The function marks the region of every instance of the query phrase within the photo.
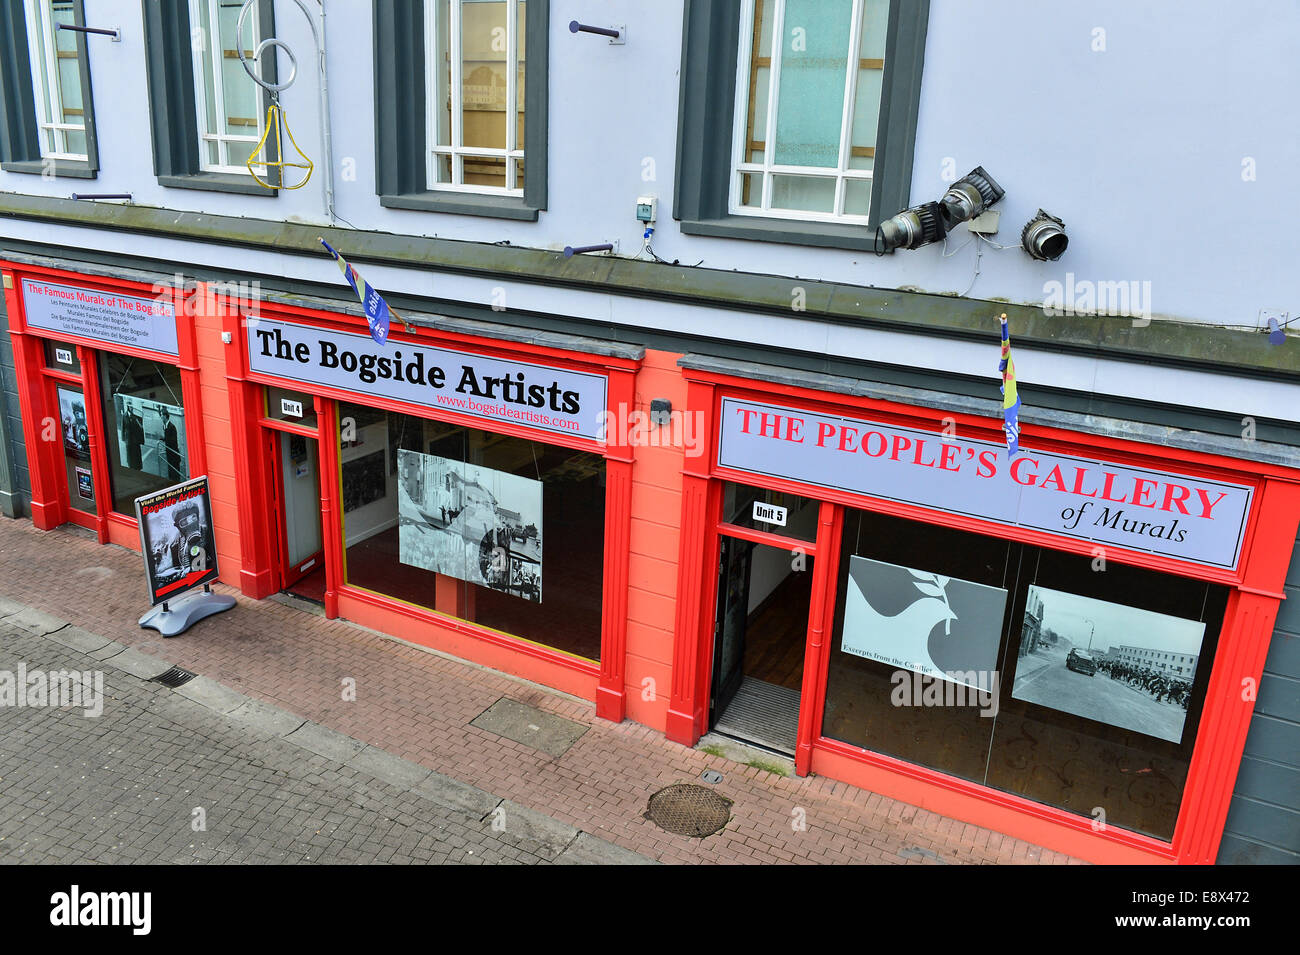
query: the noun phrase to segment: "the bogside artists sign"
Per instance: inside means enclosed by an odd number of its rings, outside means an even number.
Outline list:
[[[1009,460],[1004,445],[728,398],[723,400],[718,462],[721,467],[895,501],[1226,569],[1237,566],[1252,495],[1251,487],[1024,448]]]
[[[24,278],[21,283],[27,325],[32,328],[109,343],[141,348],[174,356],[179,355],[174,304],[168,300],[153,299],[50,283]]]
[[[377,345],[368,335],[337,332],[265,319],[248,323],[249,370],[305,383],[328,386],[365,396],[380,396],[433,408],[524,425],[560,433],[598,439],[606,405],[607,380],[605,376],[390,340],[386,346]]]

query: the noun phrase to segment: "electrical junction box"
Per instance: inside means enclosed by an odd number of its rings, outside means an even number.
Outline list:
[[[643,196],[637,198],[636,213],[636,218],[640,221],[646,223],[654,223],[657,218],[657,198],[653,196]]]
[[[969,232],[985,235],[993,235],[998,234],[1000,211],[987,210],[967,222],[967,228]]]

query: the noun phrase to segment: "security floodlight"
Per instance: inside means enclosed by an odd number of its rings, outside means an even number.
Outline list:
[[[915,249],[927,244],[943,239],[947,231],[943,221],[941,208],[937,202],[929,202],[902,211],[879,225],[876,235],[877,254],[898,248]]]
[[[952,185],[939,202],[946,232],[951,231],[957,224],[972,218],[1002,198],[1005,192],[980,165]]]
[[[1035,216],[1022,229],[1022,247],[1036,260],[1056,260],[1063,254],[1069,244],[1063,221],[1040,208]]]

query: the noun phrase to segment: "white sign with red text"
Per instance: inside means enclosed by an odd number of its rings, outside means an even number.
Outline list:
[[[173,356],[178,356],[178,345],[175,309],[170,299],[152,299],[24,279],[22,283],[23,302],[27,325],[35,329],[160,352]]]
[[[1237,566],[1252,496],[1251,487],[1203,478],[1145,469],[1025,448],[1008,460],[1005,445],[735,399],[722,400],[718,466],[888,500],[1227,569]]]

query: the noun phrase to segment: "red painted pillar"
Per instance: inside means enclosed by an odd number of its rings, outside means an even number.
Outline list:
[[[102,405],[98,363],[92,350],[88,348],[77,346],[78,359],[81,367],[83,398],[87,420],[88,441],[96,510],[95,527],[97,538],[101,545],[109,542],[107,514],[111,508],[111,491],[106,443],[109,439],[107,434]]]
[[[626,441],[627,427],[606,427],[606,483],[601,665],[596,702],[597,716],[615,722],[622,722],[626,714],[626,648],[632,496],[633,457]],[[627,422],[635,401],[635,369],[610,367],[607,422],[615,415],[619,421]]]
[[[325,616],[331,620],[339,616],[339,588],[344,584],[344,541],[340,481],[339,440],[337,402],[317,396],[314,402],[317,416],[318,446],[321,474],[321,508],[326,574],[326,587],[324,597]]]
[[[1215,862],[1280,602],[1285,597],[1283,586],[1300,522],[1300,484],[1274,479],[1267,482],[1260,493],[1255,531],[1248,553],[1243,558],[1243,580],[1228,602],[1224,630],[1220,637],[1173,843],[1179,863],[1210,864]]]
[[[59,526],[67,520],[62,487],[66,481],[62,460],[62,433],[57,403],[52,408],[48,389],[43,375],[44,353],[41,340],[21,330],[19,297],[16,291],[6,290],[6,303],[10,321],[17,390],[28,458],[31,493],[30,504],[34,526],[47,530]]]
[[[708,454],[684,459],[678,566],[678,583],[670,695],[665,731],[668,738],[684,745],[693,746],[705,730],[708,706],[707,681],[712,629],[705,617],[715,598],[717,555],[716,534],[711,532],[717,509],[712,506],[709,475],[716,437],[713,433],[714,388],[711,384],[693,381],[688,384],[687,413],[703,415],[703,432],[711,435]]]
[[[804,776],[810,773],[812,742],[820,732],[827,664],[826,644],[832,619],[831,608],[838,563],[839,509],[833,504],[821,502],[817,538],[817,555],[814,566],[800,705],[795,765],[797,775]]]

